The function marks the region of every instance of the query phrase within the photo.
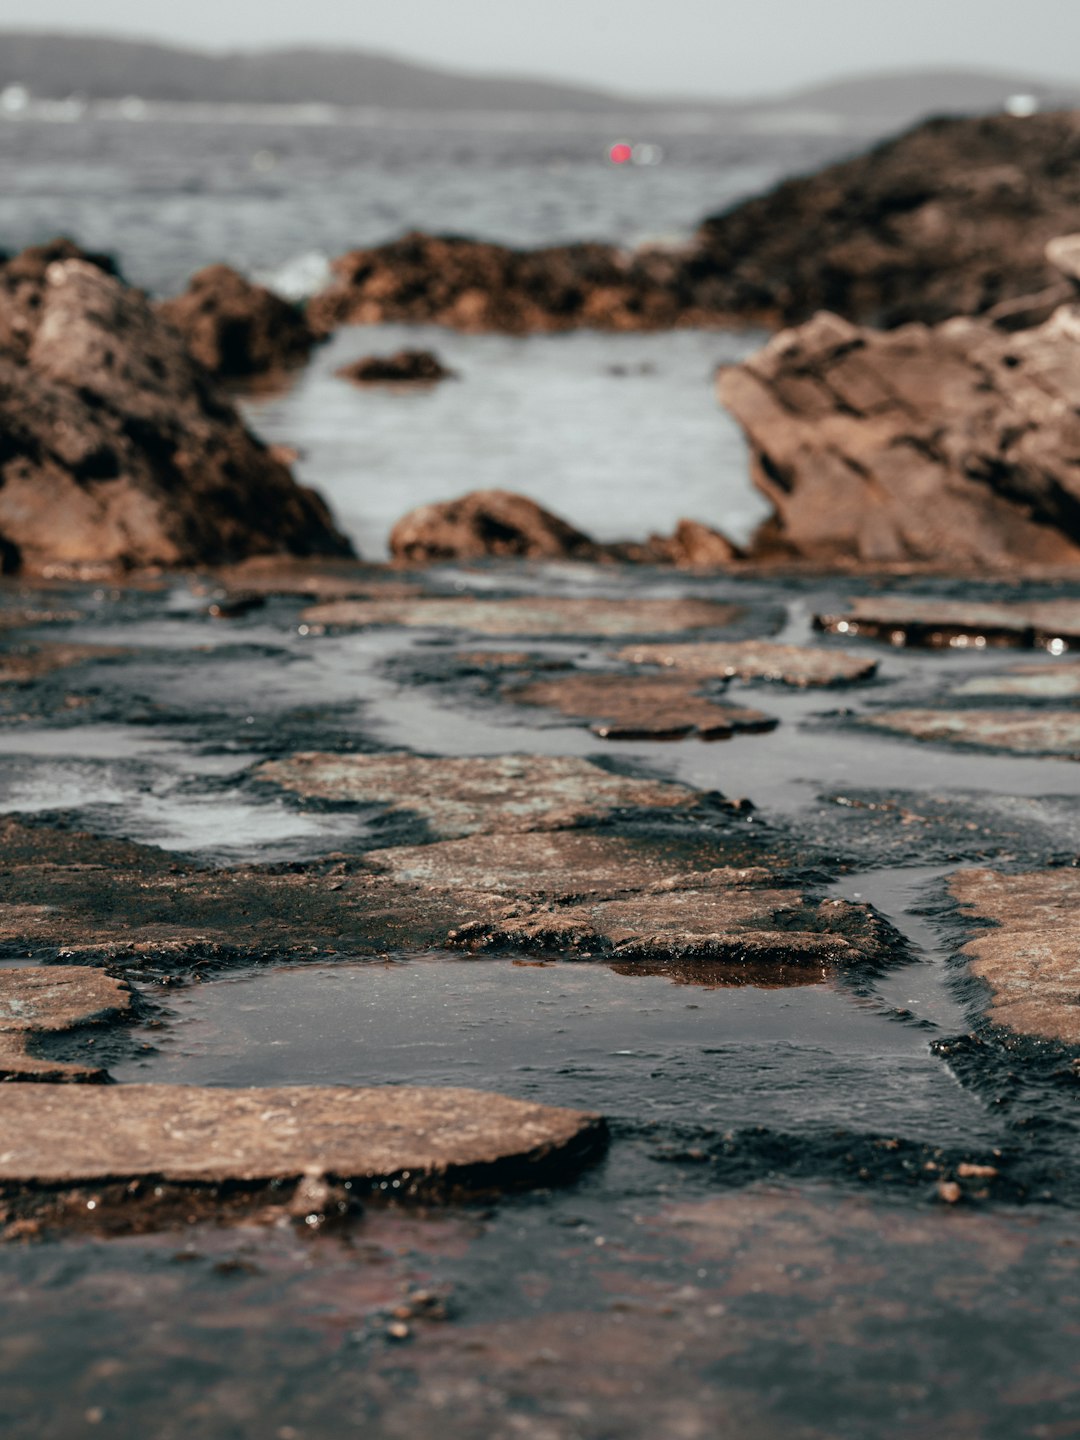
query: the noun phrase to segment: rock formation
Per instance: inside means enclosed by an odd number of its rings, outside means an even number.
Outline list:
[[[254,284],[225,264],[216,264],[197,272],[184,293],[157,305],[157,312],[182,334],[189,351],[208,371],[228,379],[273,374],[305,363],[316,340],[300,309],[266,288]]]
[[[889,333],[865,330],[824,311],[801,328],[784,331],[746,363],[720,371],[720,397],[744,427],[751,445],[753,481],[776,508],[755,537],[754,556],[785,555],[823,563],[935,562],[1001,568],[1018,563],[1080,563],[1080,311],[1064,305],[1042,326],[1009,336],[984,321],[958,319],[938,327],[911,325]]]
[[[455,372],[445,367],[436,355],[430,351],[404,349],[390,356],[371,356],[361,358],[339,369],[336,374],[359,385],[377,384],[428,384],[455,377]]]
[[[451,559],[473,559],[482,557],[579,560],[593,563],[626,562],[670,564],[683,568],[713,568],[726,565],[738,558],[739,552],[722,534],[696,521],[680,520],[672,537],[651,536],[647,542],[600,543],[526,497],[503,490],[473,491],[456,500],[422,506],[402,517],[392,529],[389,544],[394,560],[418,566]]]
[[[309,314],[315,327],[327,331],[343,323],[438,322],[466,331],[546,332],[585,327],[619,331],[744,322],[772,325],[801,323],[823,308],[886,329],[915,320],[934,324],[956,315],[987,315],[1008,330],[1043,322],[1069,291],[1043,255],[1047,240],[1080,227],[1080,193],[1073,180],[1080,165],[1080,112],[929,121],[865,154],[780,186],[704,221],[692,243],[682,249],[623,252],[607,244],[576,244],[526,251],[463,238],[410,234],[382,246],[350,252],[336,262],[333,284],[312,302]]]
[[[249,433],[171,328],[159,321],[144,296],[89,260],[28,252],[0,268],[0,545],[5,569],[78,573],[139,566],[226,562],[257,553],[347,554],[351,551],[318,495],[297,485],[284,465]]]

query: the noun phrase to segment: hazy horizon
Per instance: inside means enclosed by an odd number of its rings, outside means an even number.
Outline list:
[[[1077,81],[1061,63],[1061,55],[1080,54],[1080,6],[1063,15],[1060,0],[1028,0],[1020,26],[1016,6],[1003,0],[954,0],[946,10],[938,0],[911,0],[902,10],[865,0],[760,0],[753,7],[696,0],[669,0],[661,16],[644,0],[548,0],[542,13],[513,14],[500,0],[467,0],[450,14],[438,0],[402,0],[389,12],[344,14],[338,0],[306,0],[300,24],[295,0],[263,0],[256,25],[245,17],[243,7],[220,0],[193,0],[162,6],[150,17],[140,0],[100,0],[89,19],[84,0],[38,0],[30,24],[22,1],[0,0],[0,29],[111,36],[215,51],[303,47],[375,51],[400,60],[458,71],[564,82],[619,92],[724,99],[790,91],[859,73],[915,68],[988,70],[1055,82]]]

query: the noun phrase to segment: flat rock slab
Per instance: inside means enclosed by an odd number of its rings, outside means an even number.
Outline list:
[[[933,648],[983,648],[990,647],[1045,648],[1057,654],[1080,642],[1080,601],[1070,600],[1019,603],[975,603],[947,600],[922,600],[888,596],[855,600],[844,614],[821,614],[815,617],[815,628],[829,633]]]
[[[631,675],[597,672],[571,674],[504,690],[505,697],[519,703],[544,707],[587,722],[598,737],[611,740],[679,739],[694,735],[703,740],[729,739],[740,733],[763,733],[776,729],[778,720],[756,709],[724,704],[697,693],[703,681],[678,675]]]
[[[400,571],[391,570],[388,566],[325,557],[297,558],[286,556],[258,556],[234,565],[219,567],[213,572],[215,580],[231,594],[269,596],[295,596],[323,601],[376,597],[383,599],[413,598],[422,593],[421,587],[402,578]]]
[[[605,1136],[605,1122],[596,1114],[539,1105],[485,1092],[421,1087],[228,1089],[143,1085],[74,1088],[43,1085],[0,1088],[0,1187],[62,1187],[150,1180],[163,1184],[268,1186],[314,1177],[350,1182],[362,1191],[384,1187],[395,1198],[442,1198],[465,1192],[548,1183],[600,1152]]]
[[[700,793],[678,784],[615,775],[586,760],[573,757],[523,756],[427,758],[410,754],[346,755],[311,753],[263,763],[255,772],[256,776],[310,798],[382,805],[392,812],[404,812],[422,817],[437,838],[573,827],[622,809],[687,808],[698,804]]]
[[[972,677],[951,688],[950,694],[959,697],[1015,697],[1036,700],[1056,700],[1080,697],[1080,665],[1074,664],[1019,665],[1004,673]]]
[[[386,625],[456,629],[478,634],[544,636],[554,635],[613,636],[649,635],[725,628],[741,616],[741,607],[702,600],[612,600],[573,598],[522,597],[498,600],[465,597],[442,599],[343,601],[312,606],[303,613],[305,623],[352,628]]]
[[[51,644],[29,649],[0,653],[0,684],[26,684],[55,671],[98,660],[116,658],[126,653],[121,648],[108,646]]]
[[[878,662],[833,649],[748,641],[632,646],[619,651],[618,658],[632,664],[662,666],[686,675],[716,679],[764,680],[800,688],[841,686],[869,679],[877,673]]]
[[[101,1070],[86,1066],[42,1059],[28,1053],[28,1046],[36,1035],[69,1031],[82,1026],[112,1022],[130,1012],[131,994],[126,984],[91,968],[55,966],[0,970],[0,1081],[23,1080],[57,1080],[94,1081],[106,1078]]]
[[[398,883],[443,891],[561,900],[625,894],[654,886],[669,887],[680,883],[699,884],[710,873],[737,883],[761,883],[772,879],[770,870],[750,864],[742,866],[712,838],[692,846],[679,847],[669,842],[661,844],[616,835],[567,830],[503,835],[497,847],[481,835],[429,845],[390,848],[367,853],[367,862],[391,875]],[[462,918],[470,918],[466,906]]]
[[[958,871],[950,881],[951,891],[969,917],[993,923],[962,949],[972,974],[988,986],[992,996],[987,1015],[994,1024],[1026,1036],[1057,1041],[1072,1046],[1080,1045],[1080,870],[1064,868],[1008,876],[991,870]]]
[[[859,723],[925,741],[967,745],[983,749],[1006,751],[1017,754],[1058,756],[1080,760],[1080,711],[966,709],[948,710],[912,708],[878,713],[862,717]]]

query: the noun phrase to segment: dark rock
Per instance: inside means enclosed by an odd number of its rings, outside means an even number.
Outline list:
[[[222,377],[239,378],[271,374],[301,365],[307,360],[316,340],[300,309],[264,287],[256,285],[226,265],[220,264],[205,268],[193,276],[185,293],[156,305],[157,312],[182,335],[190,354],[212,373]]]
[[[445,367],[434,352],[404,349],[392,355],[363,357],[339,369],[337,375],[360,385],[385,383],[398,384],[428,384],[455,377],[455,372]]]
[[[855,598],[845,612],[815,615],[814,628],[831,634],[885,641],[897,647],[909,645],[927,648],[976,649],[1004,647],[1025,649],[1044,648],[1057,655],[1080,644],[1080,602],[1068,599],[1007,602],[912,598],[900,595]]]
[[[782,332],[748,362],[719,372],[720,397],[742,424],[751,445],[753,483],[776,507],[750,547],[755,557],[794,556],[820,563],[946,562],[959,566],[1007,569],[1019,563],[1075,564],[1080,558],[1080,473],[1072,460],[1080,451],[1080,419],[1074,401],[1080,387],[1080,313],[1066,305],[1041,327],[1008,337],[984,322],[958,320],[932,329],[918,324],[887,334],[857,328],[833,314],[821,313],[801,328]]]
[[[31,268],[34,279],[10,281],[10,267],[27,268],[24,256],[0,270],[0,540],[6,569],[80,573],[132,567],[227,562],[257,553],[350,554],[351,546],[337,531],[321,498],[296,484],[287,469],[249,433],[172,330],[155,316],[144,296],[85,260],[70,258]]]

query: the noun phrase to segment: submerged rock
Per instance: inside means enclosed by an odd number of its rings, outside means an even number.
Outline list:
[[[962,948],[972,974],[988,986],[993,996],[986,1017],[993,1023],[1020,1034],[1080,1046],[1080,873],[1074,867],[1007,876],[990,870],[960,871],[951,878],[950,889],[970,918],[993,924]]]
[[[887,595],[855,599],[844,613],[822,613],[815,616],[814,627],[831,634],[886,641],[895,646],[913,645],[930,648],[983,649],[990,647],[1045,649],[1057,654],[1080,642],[1080,600],[996,602],[914,598]]]
[[[30,1046],[36,1037],[114,1021],[130,1013],[131,993],[126,984],[89,967],[53,966],[0,970],[0,1081],[102,1081],[108,1077],[100,1068],[39,1058],[30,1053]]]
[[[0,1194],[73,1185],[125,1187],[132,1207],[140,1205],[140,1181],[197,1187],[242,1186],[249,1191],[276,1189],[284,1201],[305,1178],[347,1184],[358,1199],[374,1190],[395,1201],[445,1199],[460,1195],[549,1184],[571,1174],[602,1151],[606,1134],[605,1122],[596,1114],[535,1104],[489,1092],[418,1087],[233,1089],[136,1085],[70,1090],[43,1085],[0,1087],[0,1123],[5,1141],[0,1157]]]
[[[878,662],[851,655],[835,649],[812,648],[758,641],[630,646],[619,652],[618,658],[633,664],[662,666],[689,676],[720,679],[765,680],[801,688],[845,685],[873,678],[878,668]]]
[[[299,366],[307,360],[317,340],[299,308],[264,287],[253,283],[225,264],[208,266],[193,276],[185,293],[158,304],[155,310],[182,335],[189,353],[214,375],[238,379],[271,374]]]
[[[782,332],[749,361],[720,371],[719,396],[743,426],[751,448],[753,482],[775,509],[750,546],[753,557],[788,556],[825,564],[933,563],[1007,570],[1019,563],[1072,565],[1080,562],[1080,477],[1073,459],[1080,451],[1080,418],[1073,400],[1080,389],[1080,311],[1064,306],[1043,327],[1005,337],[985,322],[955,321],[932,329],[913,325],[887,335],[859,328],[824,312],[798,329]]]
[[[742,613],[739,606],[703,600],[631,600],[524,596],[498,600],[463,597],[407,600],[341,601],[311,607],[302,614],[305,623],[356,628],[379,625],[457,629],[487,635],[557,636],[643,636],[686,631],[720,629],[734,622]]]
[[[536,681],[504,691],[506,697],[519,703],[545,707],[588,722],[594,734],[609,740],[654,739],[681,739],[693,734],[703,740],[728,739],[737,734],[769,732],[780,722],[758,710],[717,701],[699,693],[702,681],[676,675],[638,676],[593,671]]]
[[[454,371],[444,366],[436,354],[429,351],[404,349],[391,355],[362,357],[337,370],[337,375],[358,385],[379,384],[431,384],[456,377]]]
[[[246,430],[235,412],[215,391],[174,332],[156,317],[143,296],[85,260],[54,260],[37,279],[12,283],[6,266],[0,272],[0,539],[5,569],[82,573],[134,567],[226,562],[256,553],[350,554],[349,542],[336,531],[326,506],[315,493],[297,485],[284,465]],[[14,342],[4,345],[2,336],[19,324]]]
[[[615,775],[586,760],[577,758],[517,755],[491,757],[427,758],[410,754],[346,755],[301,754],[259,765],[256,777],[313,798],[377,805],[423,818],[436,838],[568,828],[605,817],[617,810],[687,808],[699,803],[700,793],[678,784]]]

